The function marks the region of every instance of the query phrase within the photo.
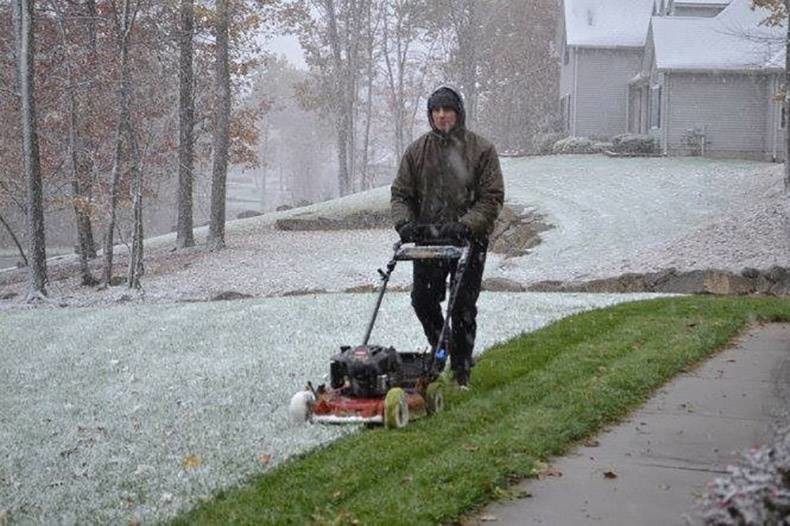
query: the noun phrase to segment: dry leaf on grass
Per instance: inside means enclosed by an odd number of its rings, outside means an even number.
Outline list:
[[[189,454],[184,457],[182,463],[183,469],[192,469],[200,467],[202,463],[202,461],[200,457],[194,454]]]

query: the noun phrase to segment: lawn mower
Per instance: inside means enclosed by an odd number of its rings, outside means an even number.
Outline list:
[[[438,380],[449,356],[450,314],[465,272],[470,251],[468,243],[461,245],[435,238],[429,242],[405,243],[397,242],[394,246],[394,254],[384,270],[378,269],[382,284],[361,346],[342,346],[339,353],[333,356],[330,362],[329,384],[315,387],[309,382],[304,390],[297,393],[290,399],[289,414],[293,421],[326,424],[354,424],[383,425],[387,428],[401,428],[408,424],[409,420],[441,412],[444,404],[442,385]],[[421,352],[399,352],[393,347],[368,344],[391,275],[399,261],[432,260],[456,261],[444,322],[436,345]],[[422,232],[435,232],[436,228],[424,227]]]

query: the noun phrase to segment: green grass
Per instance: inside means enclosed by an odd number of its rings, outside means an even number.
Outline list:
[[[241,487],[226,491],[176,520],[175,524],[433,524],[451,522],[462,514],[502,494],[509,481],[529,476],[538,460],[565,452],[570,446],[608,424],[623,418],[670,378],[722,348],[751,322],[790,321],[790,300],[771,298],[735,298],[685,297],[624,304],[569,317],[539,331],[519,337],[487,351],[474,370],[471,393],[448,392],[444,414],[417,421],[398,431],[375,430],[362,432],[292,460]]]

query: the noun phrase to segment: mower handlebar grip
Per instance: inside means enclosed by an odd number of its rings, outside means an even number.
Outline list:
[[[395,260],[400,261],[429,260],[459,260],[468,250],[468,246],[457,246],[449,244],[444,245],[424,245],[407,244],[397,247],[395,254]]]

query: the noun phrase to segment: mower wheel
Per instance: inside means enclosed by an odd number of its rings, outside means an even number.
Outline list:
[[[433,415],[442,412],[444,405],[444,401],[442,384],[439,380],[428,385],[425,392],[425,400],[428,414]]]
[[[311,408],[316,399],[311,391],[300,391],[293,396],[289,405],[289,416],[292,422],[299,424],[306,422],[308,420],[311,413]]]
[[[406,394],[402,388],[393,388],[388,391],[384,401],[384,426],[389,429],[401,428],[406,426],[409,421],[409,410],[406,398]]]

